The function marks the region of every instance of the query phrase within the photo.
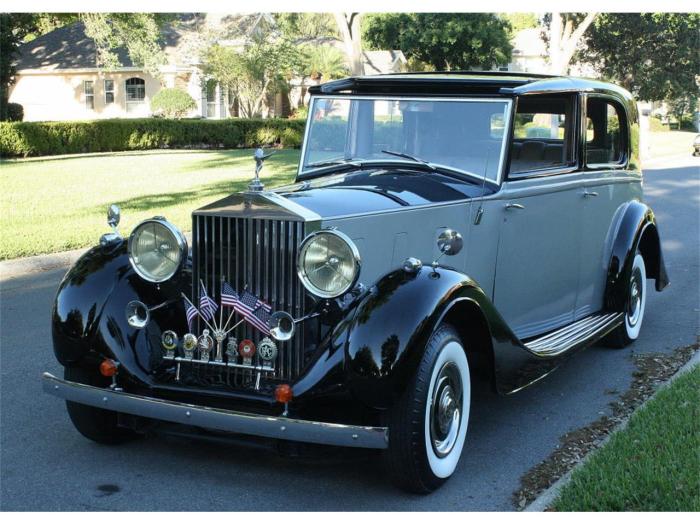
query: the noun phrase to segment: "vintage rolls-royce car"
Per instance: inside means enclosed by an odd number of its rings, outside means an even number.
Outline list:
[[[482,377],[499,393],[511,394],[546,376],[574,352],[601,340],[619,348],[639,338],[651,278],[660,292],[668,283],[655,216],[643,201],[638,146],[638,112],[630,94],[617,86],[590,80],[507,73],[431,73],[348,78],[313,87],[296,182],[269,191],[258,175],[266,154],[256,151],[256,173],[248,189],[193,211],[191,251],[182,232],[161,216],[145,220],[125,239],[118,233],[119,209],[111,206],[107,221],[113,228],[68,271],[58,290],[52,317],[55,355],[66,371],[63,379],[44,373],[44,390],[67,400],[68,413],[78,432],[99,443],[116,443],[168,426],[212,433],[216,438],[250,436],[288,448],[295,442],[382,449],[390,477],[401,487],[422,494],[436,489],[454,472],[466,441],[472,381]]]

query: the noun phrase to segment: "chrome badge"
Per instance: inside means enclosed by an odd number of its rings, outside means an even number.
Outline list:
[[[226,348],[226,355],[229,363],[235,363],[238,356],[238,343],[236,337],[229,337]]]
[[[193,353],[198,343],[197,338],[193,333],[188,333],[183,336],[183,345],[184,355],[186,359],[193,359]]]
[[[166,351],[166,357],[173,358],[174,356],[174,352],[177,347],[178,343],[178,339],[177,334],[171,330],[167,330],[162,333],[161,342],[163,347]]]
[[[243,358],[243,364],[248,365],[252,365],[252,359],[256,352],[256,348],[254,343],[249,339],[244,339],[240,344],[238,350],[239,355]]]
[[[213,338],[209,334],[209,330],[205,329],[202,334],[198,339],[197,344],[200,354],[200,360],[209,361],[211,351],[214,345]]]
[[[271,362],[275,360],[278,354],[278,350],[277,346],[272,339],[267,337],[258,343],[258,353],[261,358],[264,362]]]

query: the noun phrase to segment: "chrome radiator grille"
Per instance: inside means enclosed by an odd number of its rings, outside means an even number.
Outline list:
[[[219,304],[222,275],[240,294],[245,288],[272,306],[272,311],[283,310],[298,318],[306,312],[308,300],[296,271],[298,249],[304,237],[304,222],[195,215],[193,221],[193,300],[198,301],[201,280],[210,296]],[[266,373],[266,377],[282,380],[291,380],[298,376],[304,364],[304,334],[299,329],[294,337],[286,343],[276,342],[280,352],[274,364],[275,372]],[[245,338],[250,338],[257,344],[264,336],[245,321],[234,331],[239,343]],[[233,387],[249,382],[249,372],[232,370]],[[226,308],[224,312],[224,323],[231,309]],[[234,314],[234,320],[240,320],[239,314]],[[259,364],[256,355],[252,364]],[[220,312],[216,313],[216,320],[220,320]],[[200,333],[205,326],[199,326]]]

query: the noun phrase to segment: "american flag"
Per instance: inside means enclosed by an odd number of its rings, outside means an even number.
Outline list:
[[[250,292],[244,291],[235,301],[232,305],[235,311],[241,315],[257,329],[266,335],[270,334],[267,322],[270,317],[271,306],[263,302]]]
[[[221,303],[222,307],[227,306],[235,307],[235,306],[239,299],[237,293],[225,280],[222,284],[221,295]]]
[[[250,316],[246,316],[246,319],[256,328],[265,335],[270,335],[270,329],[268,323],[271,317],[270,313],[261,306],[254,311]]]
[[[207,294],[205,287],[202,282],[200,291],[199,308],[201,314],[204,319],[209,320],[213,318],[214,314],[218,308],[217,303],[211,298]]]
[[[197,316],[197,310],[195,306],[185,299],[183,299],[185,304],[186,312],[186,316],[189,329],[192,330],[192,322]]]

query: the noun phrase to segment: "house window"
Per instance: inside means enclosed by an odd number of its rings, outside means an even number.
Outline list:
[[[126,99],[127,111],[137,110],[145,101],[145,82],[142,78],[132,77],[125,81],[126,91]]]
[[[90,109],[90,110],[94,109],[94,85],[93,81],[84,81],[83,86],[84,91],[85,105],[86,109]]]
[[[114,103],[114,80],[104,80],[105,105],[106,104],[110,104]]]

